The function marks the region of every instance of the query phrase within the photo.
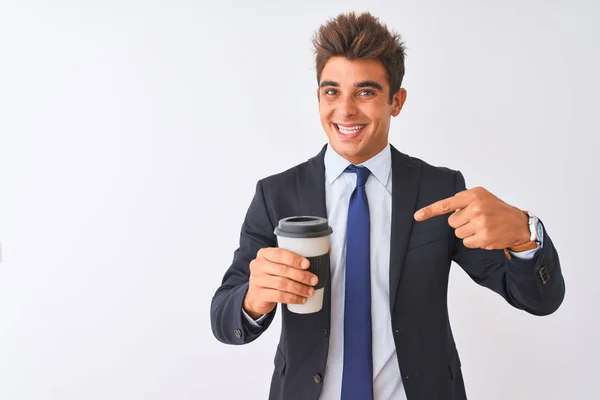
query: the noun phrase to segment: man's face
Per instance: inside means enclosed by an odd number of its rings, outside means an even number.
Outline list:
[[[391,105],[389,101],[390,90],[383,64],[376,60],[361,60],[351,61],[343,57],[332,57],[327,62],[321,74],[320,86],[317,90],[321,123],[328,137],[330,144],[335,151],[354,164],[359,164],[376,155],[385,148],[388,142],[388,135],[391,116],[398,116],[406,97],[406,91],[402,88],[394,95]]]

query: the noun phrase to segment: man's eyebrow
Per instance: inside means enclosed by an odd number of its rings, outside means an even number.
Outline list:
[[[340,85],[336,82],[329,80],[324,80],[326,81],[322,81],[320,85],[321,88],[328,86],[340,87],[338,86]]]
[[[381,91],[383,91],[383,87],[379,83],[372,81],[361,81],[363,82],[358,82],[353,85],[356,87],[362,88],[365,87],[372,87],[377,89]]]
[[[363,81],[359,82],[356,82],[353,86],[359,88],[370,87],[383,91],[383,86],[378,83],[374,81]],[[337,87],[341,86],[337,82],[329,80],[326,80],[321,82],[320,86],[321,88],[329,86]]]

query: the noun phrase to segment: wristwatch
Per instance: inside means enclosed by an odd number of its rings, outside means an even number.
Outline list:
[[[511,247],[508,249],[504,249],[504,253],[508,259],[512,259],[508,251],[509,250],[516,253],[531,250],[537,249],[543,242],[543,227],[538,218],[538,217],[529,212],[525,210],[520,210],[528,216],[528,223],[530,234],[530,241],[526,243],[519,245]]]
[[[527,215],[529,219],[530,241],[535,241],[539,246],[543,240],[543,227],[540,222],[538,217],[527,211],[522,211]]]

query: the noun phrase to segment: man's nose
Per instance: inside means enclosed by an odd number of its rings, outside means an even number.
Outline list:
[[[339,115],[346,119],[353,116],[357,113],[357,107],[356,100],[354,96],[343,96],[338,104],[338,110]]]

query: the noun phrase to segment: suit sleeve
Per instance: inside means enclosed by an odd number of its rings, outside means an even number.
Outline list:
[[[241,229],[239,248],[234,252],[233,263],[226,272],[220,286],[213,297],[211,304],[211,325],[214,336],[220,341],[227,344],[243,344],[251,342],[260,336],[270,326],[275,314],[276,308],[263,319],[260,327],[253,326],[242,316],[242,304],[249,285],[249,265],[261,248],[276,247],[276,238],[273,232],[274,227],[269,217],[265,203],[261,180],[256,186],[256,192],[247,213]]]
[[[565,294],[565,285],[562,273],[558,254],[544,225],[544,242],[542,247],[537,250],[532,259],[507,258],[502,250],[471,249],[464,246],[462,239],[456,238],[452,256],[452,260],[459,264],[476,283],[489,288],[499,294],[511,305],[534,315],[548,315],[556,311],[562,302]],[[458,170],[455,176],[456,193],[466,189],[464,177]]]

